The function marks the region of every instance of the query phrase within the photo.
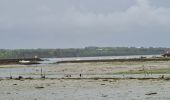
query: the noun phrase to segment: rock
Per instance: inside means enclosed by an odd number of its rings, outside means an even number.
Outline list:
[[[18,78],[19,80],[23,78],[24,77],[20,76]]]
[[[155,92],[150,93],[144,94],[147,95],[154,95],[158,93]]]
[[[34,88],[41,89],[45,87],[42,86],[38,86]]]
[[[103,79],[105,80],[101,80],[104,81],[109,81],[107,79]]]

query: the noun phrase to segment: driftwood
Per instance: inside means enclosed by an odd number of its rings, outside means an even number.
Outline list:
[[[147,95],[154,95],[158,93],[155,92],[150,93],[144,94]]]

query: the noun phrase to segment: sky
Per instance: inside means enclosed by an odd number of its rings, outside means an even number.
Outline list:
[[[170,47],[169,42],[170,44],[170,0],[0,0],[0,49],[16,49],[23,48],[27,49],[40,48],[80,48],[89,46],[110,47]]]

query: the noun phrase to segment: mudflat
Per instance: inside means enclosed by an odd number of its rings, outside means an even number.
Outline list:
[[[79,80],[59,79],[54,80],[48,79],[44,79],[46,80],[1,80],[0,83],[0,99],[3,100],[169,100],[170,98],[170,94],[169,96],[170,90],[169,81],[161,80],[111,80],[113,79],[105,80],[100,80],[102,79],[96,80],[88,80],[90,79],[84,80]]]
[[[36,65],[0,65],[0,78],[1,76],[0,85],[0,99],[3,100],[66,100],[70,99],[71,100],[170,100],[170,88],[169,84],[170,80],[169,79],[170,74],[169,72],[170,66],[170,61],[151,61],[149,62],[101,62],[79,63],[52,64]],[[45,75],[45,79],[41,77],[41,74]],[[22,76],[22,78],[18,79],[19,76]],[[13,78],[9,79],[10,75]]]

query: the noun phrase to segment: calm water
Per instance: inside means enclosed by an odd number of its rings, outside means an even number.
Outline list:
[[[147,58],[154,57],[161,57],[161,55],[134,55],[130,56],[106,56],[92,57],[76,57],[62,58],[42,58],[45,60],[42,62],[41,63],[45,64],[54,63],[58,61],[73,60],[96,60],[100,59],[98,60],[103,59],[127,59],[134,58],[147,57]]]
[[[11,74],[13,77],[17,77],[21,75],[25,77],[40,77],[41,71],[42,68],[44,73],[45,71],[48,75],[48,77],[59,77],[59,78],[64,76],[64,73],[61,74],[61,73],[58,74],[54,72],[48,72],[48,68],[51,67],[62,67],[56,64],[53,64],[58,61],[71,60],[88,60],[105,59],[121,59],[125,58],[123,59],[134,58],[138,58],[142,56],[145,57],[151,57],[155,56],[158,57],[161,55],[139,55],[137,56],[112,56],[96,57],[81,57],[65,58],[42,58],[46,61],[41,62],[41,64],[37,65],[0,65],[4,67],[0,68],[0,77],[2,78],[9,77]],[[107,76],[109,75],[105,75],[101,77],[123,77],[119,75],[113,75]],[[84,77],[100,77],[102,76],[89,75],[87,76]],[[142,75],[143,76],[136,75],[134,76],[141,77],[145,77]],[[160,75],[157,75],[153,77],[157,77]],[[131,77],[130,74],[129,76],[125,76],[127,77]],[[76,75],[73,77],[77,77]]]

